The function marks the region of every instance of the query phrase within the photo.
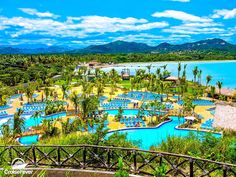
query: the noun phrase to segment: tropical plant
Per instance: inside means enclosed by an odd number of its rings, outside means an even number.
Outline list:
[[[120,107],[119,106],[118,113],[115,117],[116,122],[117,121],[121,121],[120,120],[123,116],[122,117],[123,113],[123,109]]]
[[[118,171],[115,173],[114,177],[129,177],[129,174],[123,169],[124,167],[123,163],[123,159],[120,157],[119,156],[118,163]]]
[[[212,76],[208,75],[207,74],[206,81],[206,87],[207,87],[212,79]]]
[[[178,80],[180,77],[181,67],[181,63],[179,61],[178,66]]]
[[[154,172],[153,175],[155,177],[166,177],[167,170],[167,166],[164,164],[161,165],[156,167]]]
[[[41,113],[43,112],[39,111],[35,111],[33,115],[32,114],[32,119],[33,117],[36,123],[36,126],[40,125],[39,124],[39,120],[41,116]]]
[[[21,118],[22,113],[23,115],[23,111],[24,110],[20,109],[14,114],[13,121],[13,136],[17,135],[22,133],[24,126],[24,120],[25,119]]]
[[[66,96],[67,90],[68,92],[69,87],[68,83],[64,83],[61,85],[61,89],[63,94],[62,99],[64,100]]]
[[[216,84],[219,90],[219,94],[221,95],[221,91],[223,83],[224,82],[219,81],[218,80]]]
[[[79,95],[75,92],[73,92],[69,98],[72,103],[73,103],[75,110],[75,115],[79,114],[78,113],[78,107],[80,99]]]
[[[199,70],[198,72],[198,67],[196,66],[193,70],[194,81],[196,84],[196,80]]]

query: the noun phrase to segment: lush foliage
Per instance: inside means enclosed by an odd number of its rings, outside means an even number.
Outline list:
[[[210,159],[212,160],[226,162],[235,164],[236,162],[236,139],[235,134],[231,133],[225,133],[224,137],[220,138],[216,138],[210,134],[205,135],[205,136],[200,139],[200,138],[194,135],[190,135],[186,137],[170,137],[158,147],[152,147],[153,150],[156,150],[169,152],[173,153],[184,154],[201,158]]]

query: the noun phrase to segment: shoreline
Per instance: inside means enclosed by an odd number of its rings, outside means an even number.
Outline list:
[[[144,63],[149,64],[160,64],[164,63],[173,64],[178,64],[180,62],[181,64],[186,63],[211,63],[215,62],[216,63],[235,63],[236,61],[236,60],[200,60],[188,61],[182,60],[184,61],[158,61],[150,62],[152,61],[140,62],[130,62],[118,63],[110,65],[110,67],[114,67],[115,65],[115,67],[119,66],[117,67],[127,64],[146,64]]]

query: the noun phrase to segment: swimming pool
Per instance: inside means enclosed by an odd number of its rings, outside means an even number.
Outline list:
[[[149,150],[152,145],[159,145],[162,141],[166,141],[169,136],[179,136],[183,137],[189,135],[190,131],[200,137],[205,134],[206,134],[206,132],[190,130],[184,130],[176,129],[175,127],[185,122],[184,118],[179,118],[174,116],[169,118],[173,121],[167,122],[158,127],[152,128],[140,128],[130,129],[118,130],[118,132],[123,134],[127,134],[127,139],[131,141],[137,142],[141,142],[138,145],[140,149]],[[221,134],[217,133],[213,133],[215,137],[221,137]],[[112,131],[114,132],[109,132],[107,136],[113,135],[112,134],[117,131]]]
[[[20,137],[18,141],[20,141],[18,142],[24,145],[29,145],[37,143],[39,138],[39,135],[30,135],[32,136],[28,136]]]
[[[122,115],[125,116],[134,116],[138,115],[139,110],[137,109],[123,109],[123,111]],[[118,114],[118,109],[114,109],[112,110],[104,110],[106,114],[107,113],[112,116],[114,116]],[[145,110],[144,111],[144,115],[146,115],[150,114],[149,111]],[[157,114],[161,114],[159,113],[161,112],[157,112]],[[162,114],[164,114],[164,113],[160,113]]]
[[[35,118],[30,115],[24,116],[25,120],[24,125],[25,123],[25,127],[23,128],[27,129],[33,126],[37,126],[41,124],[43,121],[44,120],[52,120],[64,117],[66,117],[66,112],[60,112],[62,113],[57,113],[49,115],[36,118]]]

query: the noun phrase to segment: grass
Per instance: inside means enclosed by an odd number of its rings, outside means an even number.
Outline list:
[[[120,85],[126,89],[130,89],[131,88],[131,84],[129,80],[122,80],[120,84]]]

